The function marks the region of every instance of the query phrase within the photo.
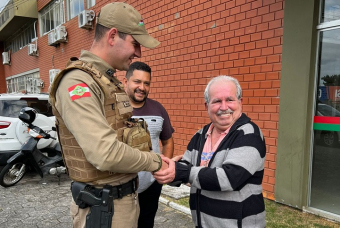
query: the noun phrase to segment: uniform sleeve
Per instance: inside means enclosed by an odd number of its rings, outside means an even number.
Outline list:
[[[102,171],[107,171],[123,173],[133,173],[141,171],[155,171],[159,166],[160,161],[158,156],[152,152],[143,152],[133,148],[117,140],[117,134],[110,126],[105,118],[104,109],[104,95],[100,88],[90,75],[80,70],[73,70],[65,75],[59,85],[56,95],[56,108],[64,121],[66,126],[73,135],[84,152],[87,160],[98,169]],[[69,91],[71,87],[84,83],[89,87],[89,96],[77,98],[72,101]]]

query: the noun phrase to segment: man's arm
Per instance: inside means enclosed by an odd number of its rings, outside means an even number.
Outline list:
[[[103,105],[102,97],[103,95],[101,90],[97,83],[91,80],[91,76],[82,71],[73,71],[65,75],[58,88],[56,96],[56,107],[63,119],[67,128],[74,136],[77,142],[84,152],[87,160],[98,169],[102,171],[110,171],[120,173],[132,173],[142,171],[154,171],[160,166],[160,158],[154,153],[140,151],[121,142],[117,138],[117,134],[115,130],[111,128],[104,115],[105,111]],[[87,82],[86,86],[89,88],[90,96],[72,100],[68,90],[71,86],[81,84]]]
[[[166,157],[171,158],[173,157],[174,149],[174,141],[172,135],[169,139],[165,140],[161,140],[162,146],[163,147],[162,150],[162,154]]]

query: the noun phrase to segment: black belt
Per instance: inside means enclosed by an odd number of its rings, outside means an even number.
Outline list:
[[[121,185],[114,186],[108,185],[106,185],[106,187],[112,190],[113,199],[120,199],[129,194],[135,193],[138,187],[138,176],[128,182]],[[86,189],[96,195],[97,197],[101,197],[102,191],[104,189],[100,188],[95,188],[91,187],[90,189]]]

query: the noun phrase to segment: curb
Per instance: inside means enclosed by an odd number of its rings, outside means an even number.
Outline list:
[[[174,209],[191,216],[191,210],[189,208],[178,204],[170,201],[162,197],[159,198],[159,202],[160,202]]]

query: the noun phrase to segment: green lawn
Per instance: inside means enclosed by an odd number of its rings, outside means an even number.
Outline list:
[[[286,227],[293,228],[340,228],[340,223],[335,222],[327,220],[323,218],[309,213],[305,213],[300,210],[295,209],[291,207],[277,203],[271,200],[265,199],[266,211],[266,227],[269,228],[288,228]],[[189,197],[184,198],[177,200],[167,196],[163,195],[161,196],[167,199],[178,204],[188,207]]]

